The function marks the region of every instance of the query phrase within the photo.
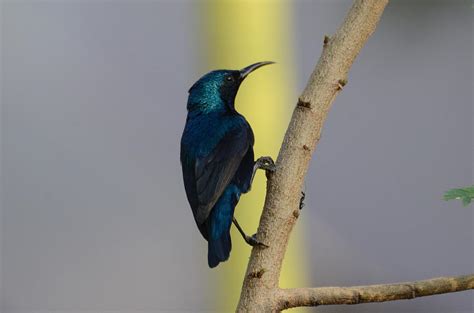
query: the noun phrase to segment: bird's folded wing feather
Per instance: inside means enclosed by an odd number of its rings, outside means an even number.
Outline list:
[[[195,217],[198,224],[202,224],[207,218],[211,210],[223,192],[234,176],[240,164],[250,145],[253,144],[250,130],[245,127],[227,133],[219,142],[215,149],[206,157],[197,159],[195,165],[196,190],[198,197],[198,207],[195,213]]]

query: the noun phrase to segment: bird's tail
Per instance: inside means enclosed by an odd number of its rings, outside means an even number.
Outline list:
[[[218,240],[210,239],[208,242],[208,263],[209,267],[213,268],[217,266],[221,262],[226,261],[229,257],[231,249],[231,240],[230,233],[227,232],[217,239]]]
[[[230,230],[232,222],[234,210],[240,196],[240,192],[238,188],[231,184],[226,189],[213,208],[208,219],[208,263],[209,267],[214,268],[221,262],[226,261],[229,257],[232,245],[231,243]]]

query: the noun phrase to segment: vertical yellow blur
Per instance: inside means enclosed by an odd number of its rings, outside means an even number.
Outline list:
[[[278,64],[266,66],[252,73],[241,86],[236,101],[236,107],[247,119],[255,132],[255,157],[269,155],[276,159],[291,113],[297,98],[297,94],[294,87],[294,64],[292,50],[293,44],[291,40],[292,14],[291,2],[280,0],[216,0],[201,2],[199,18],[203,34],[201,42],[201,51],[205,65],[204,71],[221,68],[238,69],[259,61],[274,61]],[[234,227],[231,234],[233,247],[230,260],[218,266],[214,273],[219,280],[218,301],[217,306],[226,310],[234,310],[239,297],[243,278],[251,249],[242,239]],[[290,247],[287,253],[280,282],[282,287],[305,286],[307,276],[302,231],[303,225],[300,220],[290,241]],[[236,210],[235,216],[249,236],[256,231],[263,204],[265,192],[265,178],[263,172],[259,172],[255,180],[251,192],[242,196]]]

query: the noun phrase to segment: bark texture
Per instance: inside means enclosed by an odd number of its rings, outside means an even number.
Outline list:
[[[402,294],[408,293],[410,297],[428,295],[422,292],[425,285],[418,283],[412,283],[397,285],[343,288],[327,288],[279,290],[279,278],[282,264],[291,231],[299,215],[299,203],[302,187],[312,154],[320,140],[322,127],[334,99],[347,82],[347,74],[354,60],[369,37],[374,31],[388,0],[355,0],[343,23],[333,37],[325,36],[323,43],[323,52],[295,108],[276,162],[276,171],[268,175],[266,199],[257,234],[257,239],[269,247],[255,246],[252,251],[243,285],[237,312],[277,312],[285,308],[307,305],[316,305],[355,302],[376,302],[371,300],[392,292],[397,295],[388,296],[384,301],[402,299]],[[467,284],[472,288],[472,276]],[[439,287],[449,293],[454,290]],[[357,288],[361,292],[356,294]]]

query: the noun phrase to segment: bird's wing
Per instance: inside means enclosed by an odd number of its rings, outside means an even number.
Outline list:
[[[211,210],[219,198],[234,176],[244,156],[251,145],[253,145],[253,135],[248,127],[242,127],[228,132],[219,142],[215,149],[208,156],[196,159],[195,168],[196,189],[198,198],[198,207],[195,213],[195,217],[198,224],[202,224],[207,218]]]

